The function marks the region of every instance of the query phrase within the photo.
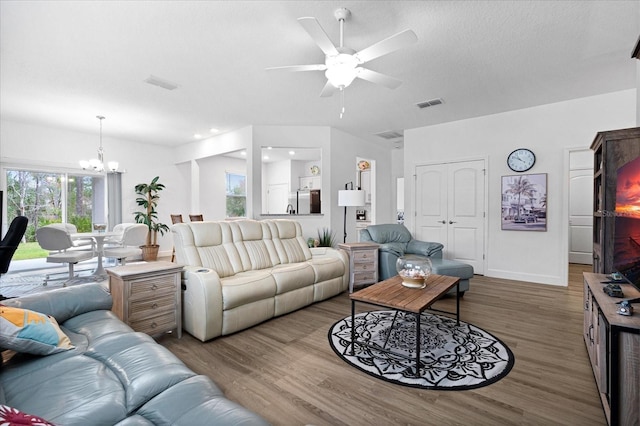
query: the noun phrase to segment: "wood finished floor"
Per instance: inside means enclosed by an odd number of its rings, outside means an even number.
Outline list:
[[[275,425],[602,425],[606,423],[582,336],[583,313],[582,302],[582,271],[589,271],[590,267],[571,264],[568,288],[476,276],[471,282],[471,288],[461,302],[461,319],[489,331],[508,345],[515,355],[515,366],[506,377],[492,385],[469,391],[434,391],[409,388],[378,380],[350,366],[335,355],[329,345],[327,335],[330,325],[350,314],[350,303],[346,293],[238,333],[202,343],[185,332],[180,340],[169,334],[159,341],[198,373],[208,375],[224,391],[227,397],[258,413]],[[447,298],[433,305],[442,309],[454,308],[455,298]],[[359,304],[359,311],[377,308]]]

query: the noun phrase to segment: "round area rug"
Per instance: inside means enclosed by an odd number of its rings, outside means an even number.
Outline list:
[[[415,376],[416,323],[414,314],[397,311],[372,311],[355,315],[356,337],[355,353],[351,356],[351,316],[338,321],[330,328],[328,336],[330,344],[335,353],[348,363],[375,377],[402,385],[437,390],[460,390],[473,389],[491,384],[506,376],[514,365],[514,356],[510,349],[496,337],[477,327],[462,321],[456,326],[456,319],[429,313],[423,313],[420,322],[420,353],[421,365],[419,377]]]

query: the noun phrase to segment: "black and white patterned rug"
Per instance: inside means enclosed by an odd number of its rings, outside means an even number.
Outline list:
[[[420,327],[420,351],[421,367],[419,377],[415,376],[416,323],[414,314],[399,312],[392,329],[392,324],[397,311],[375,311],[359,313],[355,317],[357,342],[366,344],[355,344],[355,354],[351,356],[351,316],[340,320],[331,327],[328,335],[330,344],[335,353],[348,363],[373,376],[387,381],[407,386],[438,390],[460,390],[473,389],[494,383],[507,375],[514,364],[514,356],[510,349],[496,337],[477,327],[460,321],[460,326],[456,325],[455,319],[429,313],[422,313]],[[387,351],[379,350],[384,347]]]

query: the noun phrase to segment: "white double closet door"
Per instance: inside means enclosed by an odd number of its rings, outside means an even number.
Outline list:
[[[474,161],[454,162],[420,166],[416,166],[416,193],[415,197],[416,219],[415,235],[418,240],[438,242],[444,244],[444,258],[458,261],[472,265],[476,274],[484,274],[484,256],[486,217],[485,210],[486,189],[485,176],[485,160],[472,160]]]

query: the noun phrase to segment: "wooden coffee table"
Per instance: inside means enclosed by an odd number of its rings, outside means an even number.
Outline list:
[[[356,341],[355,324],[355,302],[361,302],[415,314],[416,322],[416,353],[415,357],[416,369],[416,378],[420,374],[420,322],[421,314],[425,309],[452,314],[454,313],[430,308],[432,304],[448,292],[452,287],[456,286],[456,310],[455,314],[457,323],[459,326],[459,307],[460,295],[459,286],[460,278],[438,275],[430,275],[426,281],[426,287],[421,289],[409,288],[402,285],[402,279],[397,275],[379,283],[350,294],[352,327],[351,334],[351,354],[354,355],[355,344],[367,345]],[[374,349],[381,350],[378,346]],[[395,324],[395,319],[391,327]]]

